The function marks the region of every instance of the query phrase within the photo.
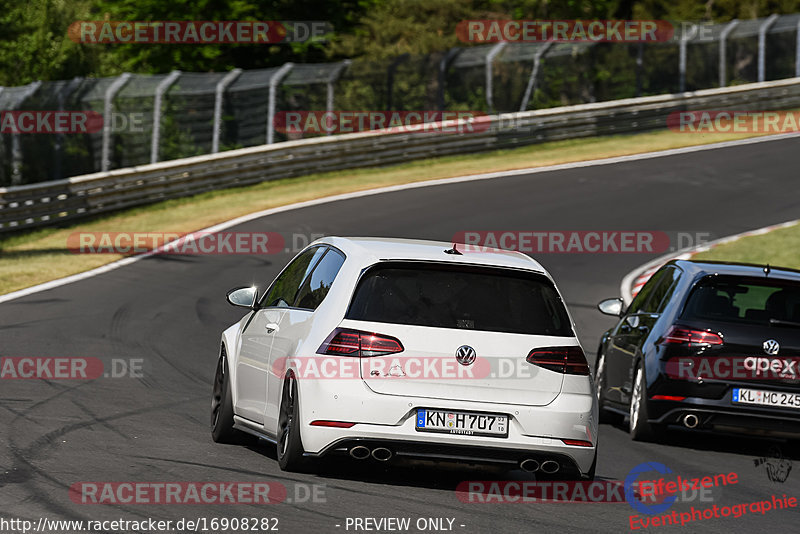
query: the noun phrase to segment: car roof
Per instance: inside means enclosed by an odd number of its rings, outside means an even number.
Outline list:
[[[765,277],[765,269],[768,264],[754,264],[733,262],[713,261],[673,260],[668,264],[675,264],[688,274],[694,278],[698,276],[718,274],[748,277],[755,277],[776,278],[800,281],[800,271],[788,268],[769,266],[769,274]]]
[[[456,249],[462,254],[447,254],[444,250],[452,249],[455,243],[434,241],[393,238],[359,237],[343,237],[330,236],[319,239],[316,243],[326,243],[334,246],[346,254],[349,259],[353,259],[366,266],[385,260],[444,262],[448,263],[520,269],[547,274],[544,268],[537,262],[523,253],[485,247],[469,246],[462,244],[455,244]]]

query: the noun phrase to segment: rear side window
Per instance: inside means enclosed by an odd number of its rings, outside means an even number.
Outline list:
[[[262,307],[287,307],[292,306],[303,282],[326,251],[326,247],[314,247],[302,253],[290,263],[274,282],[268,294],[262,302]]]
[[[640,311],[646,313],[661,313],[664,309],[672,296],[676,285],[675,281],[679,278],[680,271],[676,268],[672,266],[668,266],[664,270],[661,280],[653,290],[647,302]]]
[[[689,320],[699,319],[757,324],[781,324],[800,327],[800,284],[792,281],[747,278],[724,276],[708,276],[696,283],[684,307],[681,318]]]
[[[316,266],[311,274],[306,280],[300,290],[296,299],[295,307],[314,310],[321,304],[331,287],[335,279],[345,260],[344,256],[333,249],[329,249]]]
[[[659,295],[663,297],[665,291],[671,282],[671,278],[668,271],[671,267],[664,267],[651,276],[635,297],[627,311],[627,314],[644,313],[650,313],[657,307],[661,300],[653,304],[653,297]]]
[[[468,266],[442,266],[426,264],[385,264],[374,267],[363,276],[356,289],[346,319],[433,327],[554,336],[572,336],[573,332],[563,303],[549,279],[540,275],[486,268],[475,268]]]

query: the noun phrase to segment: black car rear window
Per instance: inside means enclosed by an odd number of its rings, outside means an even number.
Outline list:
[[[363,276],[356,289],[346,319],[433,327],[552,336],[573,336],[572,330],[565,307],[551,282],[546,276],[498,269],[428,264],[382,264],[374,267]]]
[[[787,280],[751,278],[745,278],[730,276],[708,276],[696,283],[684,307],[681,317],[688,320],[710,320],[757,324],[771,324],[781,326],[800,327],[800,283]]]

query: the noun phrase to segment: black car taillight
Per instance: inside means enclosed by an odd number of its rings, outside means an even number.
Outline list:
[[[709,331],[698,330],[680,326],[673,325],[659,342],[662,345],[683,345],[689,347],[698,347],[723,344],[723,340],[720,334]]]
[[[577,346],[571,346],[567,347],[551,347],[536,349],[532,350],[527,356],[526,361],[530,363],[549,370],[565,374],[580,375],[589,375],[589,365],[581,348]]]
[[[316,353],[320,354],[348,356],[355,357],[373,357],[402,352],[404,348],[399,340],[393,337],[375,333],[371,333],[348,329],[336,328],[321,345]]]

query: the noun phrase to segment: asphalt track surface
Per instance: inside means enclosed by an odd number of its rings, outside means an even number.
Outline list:
[[[453,489],[463,480],[534,480],[533,475],[459,466],[407,465],[381,469],[375,465],[342,459],[317,476],[281,473],[271,446],[223,446],[212,442],[208,429],[210,394],[220,332],[242,315],[223,298],[230,287],[255,283],[264,288],[291,256],[284,253],[266,256],[155,256],[107,273],[0,305],[0,356],[76,356],[143,360],[143,378],[101,378],[91,381],[2,380],[0,392],[0,518],[101,519],[277,517],[280,532],[346,532],[346,517],[409,517],[413,528],[418,518],[452,518],[455,532],[629,532],[629,516],[636,513],[627,503],[461,503]],[[240,225],[230,231],[275,231],[285,235],[313,233],[447,239],[462,230],[651,230],[709,232],[718,237],[800,217],[797,139],[789,139],[624,163],[398,191],[280,213]],[[779,443],[796,464],[785,483],[772,482],[754,462],[776,443],[752,438],[708,437],[676,432],[665,444],[632,443],[623,427],[601,425],[598,479],[624,480],[631,469],[644,462],[661,462],[685,478],[736,472],[739,483],[714,491],[714,502],[678,503],[674,509],[736,504],[800,493],[800,455]],[[71,501],[67,490],[78,481],[208,481],[279,482],[287,486],[289,502],[270,505],[80,505]],[[613,322],[594,310],[599,299],[618,295],[619,282],[627,272],[655,256],[646,254],[545,254],[537,257],[555,277],[576,319],[581,340],[592,361],[600,333]],[[799,532],[800,514],[797,508],[651,529],[655,531],[710,532]],[[302,502],[307,485],[319,484],[325,502]]]

